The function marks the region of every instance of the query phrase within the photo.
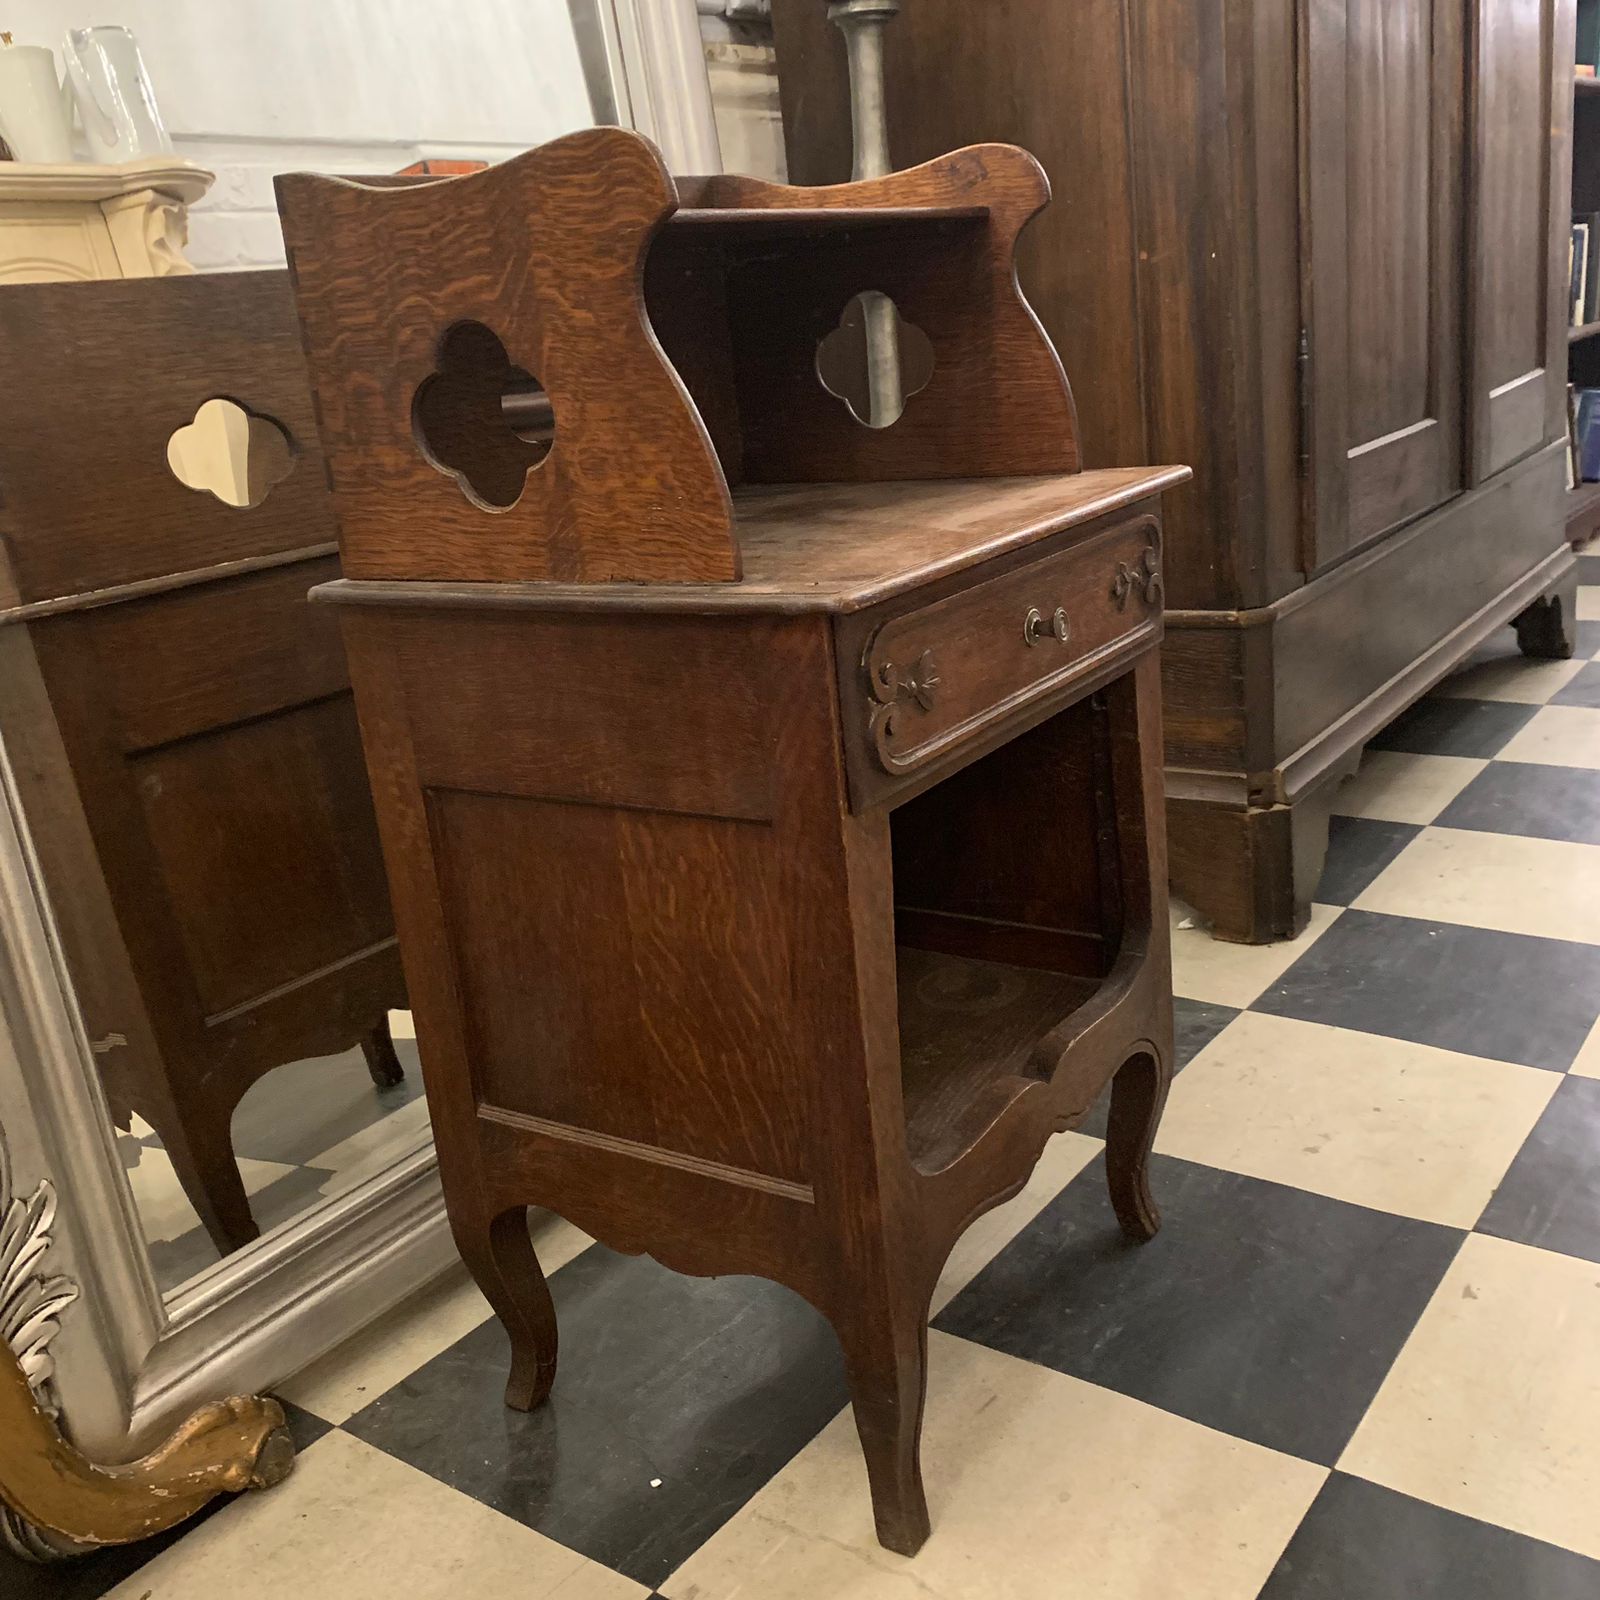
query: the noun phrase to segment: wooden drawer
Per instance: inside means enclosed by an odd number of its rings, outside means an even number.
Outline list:
[[[863,730],[870,764],[893,777],[911,774],[1002,728],[1041,702],[1059,698],[1103,673],[1106,666],[1152,642],[1159,632],[1162,607],[1159,525],[1154,517],[1140,516],[1063,550],[1045,553],[881,623],[867,637],[846,701],[847,740],[859,748]]]

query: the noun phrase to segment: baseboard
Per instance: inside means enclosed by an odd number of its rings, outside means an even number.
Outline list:
[[[1348,756],[1467,657],[1489,634],[1569,576],[1574,564],[1561,513],[1562,446],[1549,447],[1273,603],[1250,611],[1169,611],[1162,659],[1168,795],[1186,804],[1235,810],[1291,804],[1319,786]]]

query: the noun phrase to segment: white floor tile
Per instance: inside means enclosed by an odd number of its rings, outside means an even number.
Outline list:
[[[1340,914],[1342,908],[1313,905],[1307,929],[1296,939],[1268,945],[1240,945],[1217,940],[1203,926],[1181,927],[1182,922],[1192,917],[1186,907],[1173,904],[1173,977],[1175,994],[1188,999],[1240,1008],[1248,1006],[1307,951]]]
[[[908,1561],[877,1545],[852,1413],[841,1414],[661,1588],[668,1600],[1068,1600],[1167,1600],[1253,1600],[1326,1475],[1324,1469],[1221,1434],[1100,1387],[934,1332],[923,1457],[934,1533],[917,1557]]]
[[[1364,755],[1359,772],[1337,790],[1332,809],[1335,814],[1404,823],[1425,824],[1432,822],[1457,795],[1488,766],[1488,761],[1458,757],[1369,750]]]
[[[1600,587],[1583,585],[1578,588],[1576,614],[1578,620],[1600,620]]]
[[[1415,838],[1354,902],[1357,909],[1600,945],[1600,846],[1464,830],[1429,828]]]
[[[1498,752],[1497,760],[1600,770],[1600,709],[1573,706],[1547,705],[1539,710]]]
[[[1596,1264],[1485,1236],[1470,1235],[1339,1462],[1342,1469],[1415,1497],[1600,1559],[1600,1308],[1600,1270]]]
[[[1577,1056],[1569,1068],[1569,1075],[1583,1077],[1600,1078],[1600,1021],[1597,1021],[1581,1047]]]
[[[402,1600],[461,1600],[465,1596],[502,1596],[525,1600],[639,1600],[647,1590],[345,1433],[327,1434],[302,1454],[288,1480],[270,1491],[243,1495],[110,1591],[109,1600]]]
[[[1201,1163],[1427,1221],[1471,1229],[1561,1081],[1557,1074],[1394,1039],[1281,1017],[1248,1013],[1239,1017],[1176,1078],[1158,1135],[1156,1150]]]

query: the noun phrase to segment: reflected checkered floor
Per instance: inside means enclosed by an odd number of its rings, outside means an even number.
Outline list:
[[[952,1259],[936,1303],[924,1458],[936,1531],[913,1562],[877,1547],[834,1339],[813,1312],[785,1291],[744,1278],[696,1282],[612,1253],[552,1219],[538,1233],[562,1321],[563,1367],[551,1405],[527,1417],[503,1410],[506,1341],[471,1283],[451,1277],[284,1387],[305,1450],[284,1487],[228,1505],[179,1540],[24,1581],[19,1594],[150,1600],[353,1600],[491,1594],[594,1600],[659,1593],[671,1600],[1168,1600],[1596,1600],[1600,1577],[1600,660],[1600,589],[1587,591],[1579,660],[1522,662],[1508,632],[1381,737],[1339,800],[1327,872],[1310,928],[1295,942],[1256,950],[1222,945],[1180,920],[1174,939],[1183,1062],[1157,1146],[1155,1185],[1167,1223],[1152,1245],[1124,1246],[1105,1200],[1097,1126],[1056,1139],[1024,1193],[972,1229]]]
[[[265,1075],[247,1093],[233,1116],[233,1148],[256,1221],[264,1233],[392,1166],[428,1137],[428,1115],[409,1012],[390,1013],[396,1052],[405,1074],[401,1083],[381,1090],[374,1085],[359,1047],[335,1056],[288,1062]],[[202,1225],[157,1134],[136,1114],[129,1129],[116,1135],[158,1287],[169,1298],[219,1260],[219,1250]]]

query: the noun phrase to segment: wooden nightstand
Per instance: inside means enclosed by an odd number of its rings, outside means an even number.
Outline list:
[[[638,136],[610,128],[574,135],[478,176],[407,188],[288,177],[279,189],[341,530],[345,579],[318,592],[341,606],[456,1241],[513,1339],[509,1404],[531,1407],[554,1379],[557,1330],[523,1210],[548,1205],[609,1245],[694,1273],[754,1273],[789,1285],[831,1318],[843,1346],[882,1542],[910,1553],[929,1532],[918,1457],[929,1297],[949,1250],[972,1219],[1019,1190],[1051,1134],[1080,1121],[1114,1078],[1108,1161],[1116,1213],[1136,1238],[1157,1227],[1144,1169],[1172,1062],[1157,660],[1162,618],[1158,497],[1186,468],[1080,472],[1071,397],[1057,360],[1014,285],[1012,247],[1048,189],[1023,151],[983,146],[883,180],[810,191],[739,179],[673,180]],[[901,328],[905,376],[928,378],[892,427],[868,428],[818,379],[818,349],[863,290],[887,294],[929,347]]]

